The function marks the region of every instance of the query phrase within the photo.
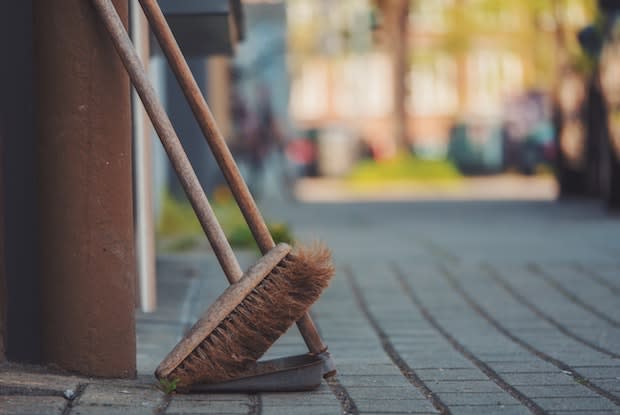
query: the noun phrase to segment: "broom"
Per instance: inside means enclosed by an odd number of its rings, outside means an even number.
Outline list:
[[[296,321],[302,317],[328,284],[334,272],[329,252],[326,248],[318,246],[310,250],[298,249],[292,253],[287,244],[280,244],[272,249],[244,275],[170,122],[153,89],[111,0],[92,0],[95,8],[102,20],[163,145],[220,264],[232,284],[204,314],[192,328],[189,334],[170,352],[156,371],[157,378],[175,382],[178,387],[185,387],[198,382],[214,383],[237,378],[245,372],[250,364],[254,362]]]
[[[156,0],[138,0],[168,62],[178,81],[197,122],[201,129],[248,225],[261,251],[264,255],[276,245],[256,204],[243,178],[221,133],[217,127],[216,123],[167,22]],[[310,352],[323,358],[324,377],[334,375],[336,371],[335,366],[310,316],[307,312],[297,322],[299,330]]]

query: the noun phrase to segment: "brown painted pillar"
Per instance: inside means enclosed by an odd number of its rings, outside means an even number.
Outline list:
[[[134,310],[135,302],[135,266],[132,209],[130,88],[128,79],[107,35],[87,0],[34,0],[37,132],[39,173],[38,178],[41,233],[42,327],[43,357],[46,362],[68,370],[92,376],[119,377],[135,377],[136,358]],[[128,17],[128,0],[118,0],[114,2],[125,23]]]

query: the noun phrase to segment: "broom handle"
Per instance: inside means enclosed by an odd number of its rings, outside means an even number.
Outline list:
[[[150,119],[162,143],[200,222],[220,264],[231,284],[242,278],[243,272],[225,235],[215,215],[173,127],[164,109],[160,103],[121,20],[111,0],[92,0],[94,5],[104,24],[141,100]]]
[[[276,245],[256,204],[243,178],[200,90],[168,24],[156,0],[139,0],[151,27],[187,99],[196,119],[233,194],[248,225],[263,255]],[[307,312],[297,323],[299,329],[310,351],[316,355],[327,350],[327,346],[323,342],[310,316]]]

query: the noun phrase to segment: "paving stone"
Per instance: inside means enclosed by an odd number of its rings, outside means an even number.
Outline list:
[[[165,413],[168,414],[211,414],[215,415],[224,414],[246,414],[249,410],[249,401],[242,402],[234,401],[192,401],[178,400],[173,398]]]
[[[438,412],[424,412],[426,411],[420,412],[403,412],[389,411],[386,411],[382,412],[362,412],[363,415],[407,415],[411,414],[418,415],[435,415],[440,413]]]
[[[368,363],[342,364],[338,363],[338,368],[339,374],[346,375],[369,376],[402,376],[400,370],[391,362],[383,364]]]
[[[582,351],[580,354],[575,354],[571,356],[569,361],[572,367],[595,366],[612,366],[617,364],[618,360],[610,357],[604,356],[599,355],[601,354],[593,354]]]
[[[125,385],[103,384],[89,384],[79,399],[79,405],[108,406],[134,406],[150,408],[154,408],[160,403],[165,395],[154,387],[147,388],[143,387],[129,387]]]
[[[401,351],[398,347],[397,350],[402,358],[406,361],[411,368],[417,371],[427,369],[470,369],[474,368],[473,364],[461,356],[454,353],[443,355],[441,353],[435,354],[427,351],[421,352],[415,352]]]
[[[518,390],[520,391],[530,398],[547,398],[570,397],[586,397],[599,398],[599,396],[594,392],[580,385],[575,383],[576,384],[560,385],[532,386],[526,385],[518,386]]]
[[[587,414],[603,415],[616,415],[620,412],[618,411],[609,411],[605,410],[601,411],[595,410],[591,410],[587,412],[589,413]],[[549,414],[552,415],[575,415],[580,414],[583,412],[581,411],[574,411],[570,410],[572,411],[550,411]]]
[[[4,367],[0,366],[0,391],[4,388],[33,389],[46,390],[62,394],[67,389],[77,390],[77,385],[86,381],[86,379],[73,376],[67,376],[51,374],[43,372],[43,369],[36,369],[22,368],[16,365],[5,365]]]
[[[382,386],[380,387],[390,386],[401,387],[409,385],[409,382],[402,376],[394,376],[390,375],[382,376],[367,376],[340,374],[339,378],[346,388],[349,385],[360,387],[373,387]]]
[[[378,386],[366,387],[353,383],[349,385],[344,384],[348,393],[351,398],[357,405],[360,410],[369,411],[380,411],[389,408],[390,410],[407,411],[413,408],[423,411],[434,409],[430,403],[416,386],[410,384],[405,380],[401,379],[401,383],[397,385],[377,387]]]
[[[487,406],[452,406],[450,409],[453,415],[478,415],[482,414],[505,415],[531,415],[531,412],[523,406],[513,406],[489,405]]]
[[[117,406],[116,407],[112,406],[84,405],[79,405],[73,408],[70,413],[72,415],[151,415],[154,413],[152,408]]]
[[[328,393],[306,393],[302,392],[290,393],[263,393],[259,395],[263,406],[290,406],[291,402],[295,402],[295,406],[312,406],[316,405],[321,406],[327,406],[340,407],[340,403],[331,391],[326,392]]]
[[[466,392],[489,393],[496,393],[503,392],[499,386],[490,380],[470,381],[463,381],[441,380],[443,381],[438,381],[428,384],[431,390],[440,394],[447,393],[462,393]]]
[[[577,397],[558,397],[556,398],[533,398],[534,401],[547,410],[565,410],[578,411],[607,410],[616,410],[619,408],[611,402],[605,399],[601,399],[600,397],[593,398]]]
[[[407,399],[422,400],[426,399],[420,391],[414,385],[410,385],[406,387],[390,386],[392,387],[375,387],[371,388],[359,386],[351,386],[347,387],[348,393],[355,399],[366,399],[389,400],[398,400]]]
[[[616,392],[620,394],[620,379],[608,380],[610,379],[604,379],[598,380],[598,379],[594,381],[598,386],[603,388],[612,392]]]
[[[0,396],[0,415],[22,415],[45,414],[61,414],[66,406],[66,399],[59,397],[35,396]]]
[[[353,399],[358,409],[361,413],[370,412],[392,411],[399,412],[407,412],[411,413],[420,412],[433,412],[435,409],[429,400],[417,400],[419,399],[412,400],[408,399],[388,400],[379,400],[373,399],[369,400],[365,399]]]
[[[542,360],[532,360],[534,359],[524,362],[514,362],[492,363],[488,363],[491,368],[498,373],[520,373],[524,372],[537,373],[552,373],[560,371],[556,366]]]
[[[439,368],[437,369],[424,369],[416,370],[417,375],[426,382],[440,381],[445,380],[472,381],[479,381],[488,380],[488,377],[478,369],[471,368],[463,369],[447,369]]]
[[[544,373],[540,374],[522,373],[508,373],[501,376],[509,383],[514,386],[543,385],[573,385],[578,383],[568,374],[560,373]]]
[[[194,402],[199,403],[203,402],[220,401],[229,401],[248,402],[248,395],[239,393],[193,393],[191,394],[177,394],[173,396],[173,400],[179,402]]]
[[[620,366],[616,366],[612,367],[576,367],[576,370],[585,377],[595,379],[615,379],[620,380]]]
[[[520,405],[520,402],[507,393],[505,392],[489,392],[485,393],[475,392],[441,392],[439,396],[443,402],[449,406],[458,405],[462,406],[479,405]]]
[[[267,407],[262,407],[261,412],[262,415],[289,415],[293,414],[300,415],[340,415],[343,413],[342,409],[329,406],[301,406],[297,407],[293,405],[289,406]],[[168,415],[168,412],[165,413]]]
[[[86,383],[111,386],[119,388],[144,389],[157,390],[158,383],[156,378],[152,374],[144,375],[139,375],[134,379],[105,379],[97,378],[96,380],[90,379]]]

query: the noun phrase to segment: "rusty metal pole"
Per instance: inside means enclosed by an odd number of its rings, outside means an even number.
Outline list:
[[[129,80],[103,26],[97,17],[91,3],[83,0],[34,0],[34,33],[36,80],[35,95],[37,108],[38,175],[41,231],[40,262],[42,284],[43,356],[46,362],[68,370],[91,376],[116,377],[134,377],[136,372],[135,307],[135,264],[132,200],[131,106]],[[115,4],[126,25],[128,17],[128,1],[114,0]]]

